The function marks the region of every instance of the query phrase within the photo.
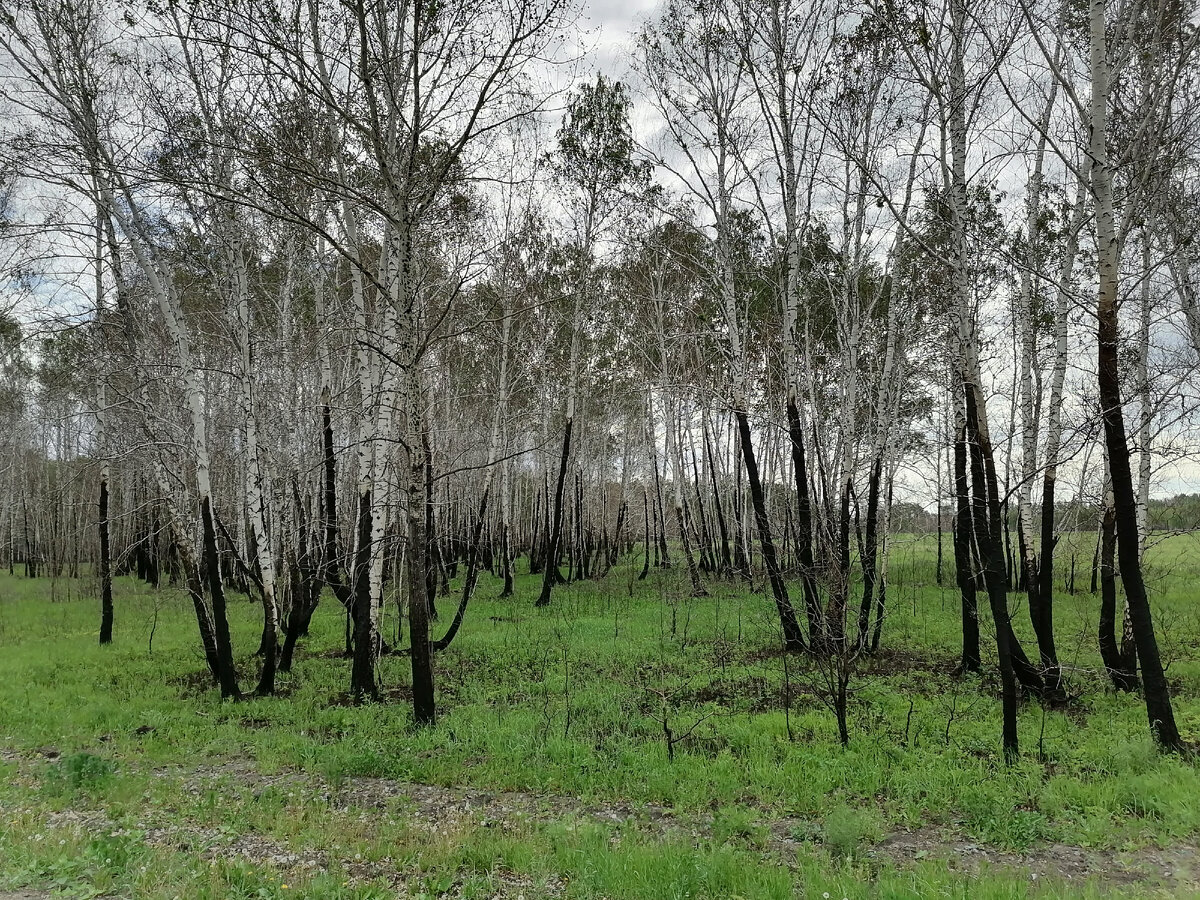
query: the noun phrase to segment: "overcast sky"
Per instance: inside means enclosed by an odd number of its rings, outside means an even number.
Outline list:
[[[632,36],[658,4],[656,0],[589,0],[584,5],[582,26],[591,32],[595,48],[590,56],[591,68],[619,77],[623,75],[628,66],[626,56]]]

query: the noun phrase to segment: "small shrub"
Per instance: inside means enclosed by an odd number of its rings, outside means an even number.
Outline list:
[[[822,826],[822,842],[833,856],[852,858],[856,857],[866,844],[873,844],[880,839],[880,829],[877,816],[869,811],[856,809],[840,804],[831,808],[825,816]]]
[[[115,766],[111,761],[86,752],[82,752],[65,757],[47,771],[44,783],[49,792],[59,794],[94,793],[102,789],[116,771]]]
[[[718,845],[729,843],[745,843],[758,847],[766,841],[767,829],[760,821],[763,813],[743,807],[735,806],[721,808],[715,813],[712,827],[714,843]]]

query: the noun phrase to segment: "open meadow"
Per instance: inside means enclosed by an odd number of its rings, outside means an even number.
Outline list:
[[[485,573],[455,644],[435,657],[440,716],[434,727],[412,727],[407,657],[385,654],[379,668],[384,702],[350,704],[342,608],[327,596],[276,698],[221,701],[206,669],[186,596],[119,578],[115,643],[98,647],[95,589],[87,580],[0,578],[0,890],[0,897],[359,898],[395,897],[790,898],[1200,896],[1200,775],[1194,759],[1155,751],[1140,698],[1108,690],[1095,647],[1097,598],[1086,590],[1091,547],[1080,548],[1078,593],[1057,595],[1056,630],[1071,697],[1060,709],[1023,701],[1020,718],[1021,759],[1006,769],[999,749],[1000,709],[990,629],[985,627],[985,675],[955,675],[960,629],[956,590],[935,583],[931,540],[900,535],[892,542],[883,650],[860,661],[851,681],[849,746],[841,748],[821,668],[802,655],[782,654],[769,599],[741,584],[709,583],[709,597],[690,598],[683,573],[657,570],[639,582],[640,557],[625,558],[605,579],[562,586],[547,609],[535,610],[536,578],[519,576],[515,597],[498,600],[499,582]],[[1146,566],[1181,731],[1193,742],[1200,733],[1200,537],[1179,535],[1158,541]],[[229,608],[240,670],[250,676],[261,617],[257,605],[235,594]],[[1010,595],[1019,636],[1031,639],[1021,594]],[[384,613],[384,639],[395,643],[397,621],[393,605]],[[440,600],[443,631],[456,597]]]

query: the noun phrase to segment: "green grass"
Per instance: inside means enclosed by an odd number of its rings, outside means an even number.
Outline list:
[[[538,580],[521,576],[515,598],[497,601],[498,583],[485,575],[458,639],[437,661],[439,720],[434,728],[414,729],[406,702],[407,658],[385,657],[378,673],[390,702],[349,707],[341,609],[324,601],[279,697],[230,703],[208,685],[190,606],[180,594],[119,579],[115,645],[96,646],[98,612],[88,584],[49,583],[0,575],[0,745],[20,752],[53,746],[63,757],[0,794],[0,806],[28,810],[0,827],[0,884],[26,884],[136,896],[284,896],[271,866],[211,864],[199,854],[126,843],[119,854],[66,827],[52,842],[32,840],[55,809],[98,809],[133,832],[146,816],[254,831],[291,847],[340,845],[344,854],[395,860],[411,896],[454,890],[489,897],[501,872],[525,878],[525,896],[620,897],[973,897],[1086,896],[1081,890],[997,874],[984,884],[932,859],[905,870],[882,866],[865,852],[888,833],[934,825],[991,847],[1015,850],[1056,842],[1106,850],[1195,842],[1200,836],[1200,774],[1192,760],[1157,755],[1150,741],[1140,699],[1107,691],[1094,642],[1098,599],[1086,592],[1092,547],[1083,534],[1075,551],[1079,593],[1057,597],[1058,646],[1076,701],[1060,712],[1025,703],[1020,716],[1021,761],[1009,769],[1000,761],[998,687],[994,676],[957,678],[952,673],[959,641],[958,597],[951,583],[935,585],[931,540],[898,536],[892,549],[884,655],[853,680],[850,747],[840,748],[832,715],[820,700],[820,679],[803,660],[779,656],[771,602],[739,585],[710,584],[711,597],[691,600],[677,571],[635,581],[641,560],[624,561],[605,581],[558,588],[549,610],[533,609]],[[367,828],[319,798],[180,798],[179,778],[148,775],[155,766],[196,766],[216,759],[249,759],[261,772],[310,771],[336,789],[365,776],[573,797],[585,804],[654,804],[670,808],[681,821],[711,821],[700,837],[578,820],[562,809],[511,834],[476,825],[434,842],[400,812]],[[1200,738],[1200,539],[1181,535],[1157,542],[1147,567],[1180,727],[1188,740]],[[260,615],[252,602],[234,598],[230,611],[243,682],[252,687]],[[302,889],[313,897],[372,896],[389,888],[333,870]],[[766,845],[766,825],[782,819],[800,821],[798,856],[783,867]],[[1028,618],[1017,594],[1012,596],[1018,632],[1032,653]],[[663,718],[676,736],[692,730],[668,761]],[[389,607],[384,628],[394,640],[395,610]],[[1064,543],[1059,556],[1068,568],[1072,546]],[[439,601],[448,621],[455,598]]]

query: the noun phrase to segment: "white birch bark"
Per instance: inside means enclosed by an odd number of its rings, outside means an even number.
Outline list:
[[[1025,259],[1021,271],[1021,286],[1018,301],[1017,320],[1020,336],[1019,380],[1022,465],[1017,492],[1018,524],[1020,530],[1024,572],[1031,581],[1035,575],[1036,557],[1032,504],[1033,485],[1037,472],[1037,454],[1039,423],[1036,408],[1040,407],[1040,373],[1037,378],[1038,390],[1035,398],[1035,371],[1038,367],[1036,326],[1037,288],[1036,280],[1040,275],[1040,243],[1039,236],[1044,162],[1048,131],[1057,93],[1057,82],[1052,82],[1050,93],[1036,127],[1037,135],[1033,164],[1027,187],[1025,230]]]
[[[1137,523],[1141,553],[1144,558],[1149,533],[1148,524],[1148,508],[1152,477],[1152,432],[1154,413],[1149,366],[1151,311],[1151,282],[1153,274],[1149,233],[1142,231],[1141,276],[1138,299],[1138,325],[1135,352],[1134,392],[1138,401],[1138,415],[1136,437],[1138,462],[1137,501]]]
[[[225,220],[226,256],[230,270],[239,354],[243,427],[245,436],[246,470],[245,496],[250,523],[255,541],[256,559],[262,581],[261,590],[264,607],[264,630],[274,636],[278,629],[279,617],[276,593],[275,561],[272,542],[268,530],[263,489],[264,475],[260,455],[258,419],[254,402],[253,333],[250,306],[250,294],[245,249],[235,212],[231,209]]]

